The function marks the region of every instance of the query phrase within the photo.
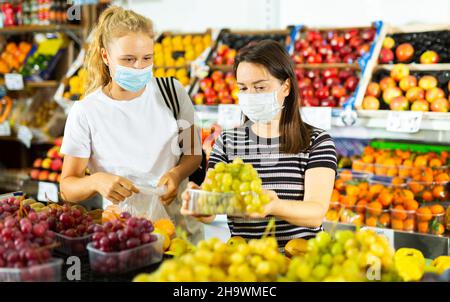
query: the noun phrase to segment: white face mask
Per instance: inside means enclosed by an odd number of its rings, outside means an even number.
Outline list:
[[[239,105],[242,111],[252,122],[259,123],[268,123],[273,120],[283,107],[278,104],[277,94],[278,90],[272,92],[266,93],[238,93]]]

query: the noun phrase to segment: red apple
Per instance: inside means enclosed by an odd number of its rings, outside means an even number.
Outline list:
[[[336,107],[337,105],[337,103],[335,99],[328,97],[329,98],[322,99],[320,102],[320,106],[323,107]]]
[[[302,56],[306,58],[315,54],[316,53],[313,47],[311,46],[306,47],[308,48],[303,49],[301,53],[302,53]]]
[[[422,89],[427,90],[432,88],[437,87],[438,82],[436,78],[432,76],[427,75],[425,76],[424,76],[420,79],[418,84]]]
[[[33,167],[36,168],[40,168],[42,164],[42,159],[38,158],[40,159],[36,159],[33,164]]]
[[[370,45],[369,43],[365,43],[365,44],[358,46],[357,51],[357,52],[361,57],[364,54],[369,52],[370,50]]]
[[[232,72],[228,72],[225,77],[225,81],[228,86],[233,87],[236,85],[236,80],[233,73]]]
[[[222,71],[217,70],[213,72],[212,73],[210,77],[214,82],[218,81],[224,78],[224,75]]]
[[[217,95],[220,101],[221,100],[225,98],[230,97],[230,91],[226,89],[219,91]]]
[[[38,176],[38,180],[41,181],[46,181],[48,180],[49,172],[47,171],[40,171],[39,175]]]
[[[315,78],[313,81],[312,85],[315,90],[316,88],[316,90],[321,88],[324,87],[324,84],[322,79],[320,78]]]
[[[323,56],[327,56],[332,54],[333,52],[332,47],[330,45],[326,44],[327,45],[321,45],[318,49],[318,53],[322,55]]]
[[[296,69],[295,70],[296,78],[299,80],[303,79],[305,76],[305,74],[304,69],[300,68]]]
[[[57,146],[61,147],[62,146],[62,142],[63,138],[61,137],[59,137],[54,140],[54,145]]]
[[[400,111],[407,110],[409,105],[409,103],[407,99],[403,96],[398,96],[394,98],[393,98],[390,103],[390,109],[394,111]]]
[[[311,87],[306,87],[300,90],[300,94],[302,99],[311,98],[314,96],[314,89]]]
[[[379,101],[376,97],[372,96],[366,96],[363,100],[362,104],[362,108],[365,110],[378,110],[380,106],[380,102]]]
[[[382,79],[379,84],[382,91],[386,90],[388,88],[392,87],[396,87],[396,83],[395,80],[390,77],[386,77]]]
[[[368,86],[366,91],[366,95],[368,96],[372,96],[376,98],[378,98],[379,97],[381,93],[381,89],[379,84],[375,82],[370,82]]]
[[[397,97],[402,96],[402,90],[397,87],[390,87],[386,89],[385,89],[383,93],[383,100],[388,104],[390,104],[393,99]]]
[[[337,77],[338,76],[338,72],[339,72],[337,68],[327,68],[322,71],[322,76],[325,78]]]
[[[335,51],[340,50],[345,45],[345,41],[344,37],[338,36],[339,37],[335,37],[330,40],[330,44]]]
[[[38,169],[33,169],[32,171],[31,169],[30,175],[31,179],[36,180],[40,179],[39,178],[40,170]]]
[[[399,85],[400,88],[404,91],[408,91],[409,89],[417,86],[417,78],[413,76],[408,76],[400,80]]]
[[[395,64],[390,73],[390,75],[394,80],[398,82],[402,79],[410,75],[410,71],[407,65],[403,64]]]
[[[418,100],[424,100],[425,98],[425,92],[422,88],[418,87],[411,87],[406,93],[406,98],[411,102]]]
[[[229,46],[225,44],[223,44],[219,46],[217,50],[217,55],[220,56],[225,56],[226,54],[229,50]]]
[[[302,89],[306,87],[310,87],[312,84],[312,82],[310,78],[304,78],[300,80],[298,80],[298,85],[299,89]]]
[[[311,69],[307,71],[306,76],[311,79],[313,80],[314,79],[319,77],[320,75],[320,71],[317,69]]]
[[[306,62],[309,64],[318,64],[322,63],[322,56],[319,54],[315,54],[308,56]]]
[[[340,71],[339,70],[339,74],[338,77],[343,81],[344,81],[348,78],[352,76],[354,76],[354,72],[350,69],[344,69]]]
[[[344,35],[344,39],[348,41],[349,40],[354,37],[358,36],[359,34],[359,30],[357,29],[350,29],[346,31],[345,31]]]
[[[227,58],[226,61],[226,65],[230,66],[234,64],[235,58]]]
[[[435,64],[439,62],[439,56],[435,51],[429,50],[430,51],[425,51],[420,57],[420,63],[423,64]]]
[[[224,65],[225,59],[223,56],[216,56],[214,59],[214,64],[217,65]]]
[[[392,50],[390,49],[384,48],[380,50],[379,63],[384,64],[388,64],[393,62],[394,60],[394,54]]]
[[[341,96],[343,97],[339,98],[339,104],[338,102],[339,107],[343,107],[344,104],[348,101],[349,97],[350,96]]]
[[[329,55],[325,58],[325,62],[328,63],[332,64],[333,63],[337,63],[341,62],[341,60],[339,56],[335,54],[331,54],[333,55]]]
[[[331,94],[334,98],[338,99],[347,94],[345,87],[338,85],[340,86],[333,86],[331,90]]]
[[[410,60],[413,56],[414,54],[414,50],[413,46],[409,43],[402,43],[404,44],[400,44],[396,49],[396,57],[399,62],[406,62]]]
[[[426,101],[422,99],[418,100],[417,100],[412,103],[411,108],[412,111],[419,111],[428,112],[429,110],[429,103]]]
[[[213,89],[217,92],[221,91],[225,89],[227,84],[225,82],[223,79],[220,79],[214,82],[214,84]]]
[[[376,32],[377,31],[373,28],[366,28],[368,29],[363,29],[361,33],[361,38],[365,40],[366,41],[370,41],[374,40]]]
[[[48,181],[53,182],[57,182],[58,177],[58,173],[54,172],[53,172],[49,174],[48,177]]]
[[[445,94],[443,90],[437,87],[433,87],[426,91],[426,99],[428,102],[432,102],[437,99],[444,98],[445,98]]]
[[[61,171],[62,169],[63,162],[62,160],[58,158],[59,159],[54,159],[51,164],[51,170],[56,171]]]
[[[341,84],[341,82],[338,78],[334,78],[335,77],[331,78],[327,78],[325,81],[325,85],[329,87],[339,85]]]
[[[319,31],[313,30],[308,30],[306,33],[306,37],[307,41],[312,42],[316,40],[321,40],[322,38],[322,37]]]
[[[293,60],[295,63],[296,64],[300,64],[304,63],[304,57],[301,55],[297,53],[295,55],[294,53]]]
[[[350,53],[352,54],[345,55],[342,60],[345,63],[350,64],[354,63],[357,59],[357,57],[354,53]]]
[[[440,98],[440,99],[435,100],[432,102],[430,107],[432,112],[448,112],[450,109],[450,104],[448,100],[444,98]]]
[[[345,56],[352,53],[353,49],[348,45],[346,45],[340,49],[339,52],[341,56]]]
[[[213,96],[214,97],[207,97],[206,100],[205,104],[208,105],[217,105],[218,103],[218,101],[217,97]]]
[[[316,107],[320,105],[320,103],[319,99],[318,99],[314,97],[307,97],[309,98],[304,98],[303,101],[304,106],[311,106]]]
[[[207,88],[211,88],[213,86],[213,82],[211,78],[205,78],[200,81],[200,89],[203,91],[207,90],[205,89]]]
[[[322,87],[318,89],[317,89],[315,94],[317,98],[321,100],[324,99],[328,98],[330,95],[330,93],[328,87]]]
[[[216,97],[216,92],[213,88],[209,87],[208,87],[204,90],[204,94],[206,98],[209,98]]]
[[[357,86],[359,81],[357,77],[353,76],[350,76],[345,82],[345,86],[348,90],[352,92],[355,91],[355,90]]]
[[[233,104],[234,102],[232,97],[231,96],[227,96],[219,99],[221,104]]]
[[[356,48],[363,44],[364,42],[360,37],[356,36],[357,37],[353,37],[349,40],[349,44],[352,48]]]
[[[194,103],[197,105],[201,105],[203,104],[205,100],[205,96],[204,93],[199,93],[194,96]]]

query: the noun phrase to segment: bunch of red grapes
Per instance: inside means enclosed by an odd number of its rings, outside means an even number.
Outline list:
[[[16,197],[11,197],[0,201],[0,219],[4,219],[8,216],[12,216],[16,214],[21,208],[21,202],[20,200],[15,198]],[[23,205],[22,207],[23,211],[27,213],[31,211],[31,209],[29,205]]]
[[[83,212],[76,208],[73,208],[68,205],[64,205],[61,209],[57,209],[53,208],[46,212],[40,212],[39,214],[42,220],[47,221],[51,230],[71,238],[84,236],[88,234],[92,234],[96,225],[93,221],[92,217]]]
[[[107,222],[102,226],[94,226],[93,243],[93,247],[104,252],[117,252],[135,248],[139,246],[153,242],[157,240],[156,236],[152,234],[154,227],[152,222],[146,219],[133,217],[127,212],[123,212],[120,216],[120,220],[118,220]]]

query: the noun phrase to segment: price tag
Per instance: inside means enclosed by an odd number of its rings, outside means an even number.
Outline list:
[[[5,84],[8,90],[23,90],[24,88],[24,84],[23,77],[21,74],[13,73],[9,73],[5,74]]]
[[[19,126],[18,133],[18,139],[28,148],[32,147],[31,146],[31,141],[33,137],[33,135],[31,131],[28,127],[24,126]]]
[[[58,202],[58,187],[57,185],[53,183],[43,182],[39,182],[38,187],[38,195],[37,197],[38,201],[45,201],[45,202],[49,201],[54,202]]]
[[[388,239],[390,246],[394,246],[394,230],[392,229],[388,229],[372,227],[365,226],[367,227],[362,227],[361,230],[368,229],[372,230],[378,234],[378,235],[382,235],[386,237]]]
[[[0,124],[0,136],[9,136],[11,135],[11,131],[9,122],[7,121],[6,121]]]
[[[331,129],[332,109],[331,107],[301,107],[301,114],[303,121],[315,127],[325,130]]]
[[[220,104],[218,107],[218,124],[224,128],[225,129],[227,129],[239,126],[242,122],[242,116],[241,111],[238,105],[226,104]]]
[[[395,132],[414,133],[418,132],[420,129],[423,113],[424,112],[408,111],[409,112],[403,111],[390,111],[388,116],[387,123],[386,127],[387,131]]]

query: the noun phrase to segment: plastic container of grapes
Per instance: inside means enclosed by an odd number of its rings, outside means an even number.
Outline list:
[[[87,246],[87,249],[89,253],[90,269],[96,273],[104,275],[107,274],[121,274],[154,264],[162,261],[163,255],[163,243],[164,239],[161,235],[153,234],[157,236],[157,240],[153,242],[139,246],[135,248],[118,252],[104,252],[94,248],[90,242]]]
[[[191,211],[197,215],[206,215],[223,214],[237,216],[244,215],[245,209],[236,197],[235,193],[221,193],[211,192],[200,190],[196,190],[192,189],[188,191],[190,196],[189,209]]]
[[[59,246],[54,250],[65,255],[84,255],[88,253],[86,248],[88,244],[92,239],[93,234],[89,234],[81,237],[70,237],[57,233],[56,234],[56,239],[59,244]]]
[[[63,261],[62,259],[52,258],[46,263],[39,265],[21,269],[15,268],[0,268],[0,282],[57,282],[61,281],[61,277]]]

